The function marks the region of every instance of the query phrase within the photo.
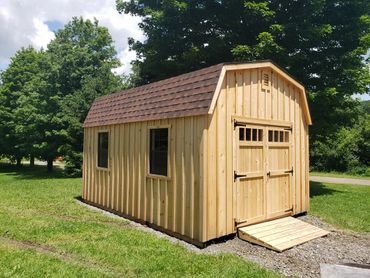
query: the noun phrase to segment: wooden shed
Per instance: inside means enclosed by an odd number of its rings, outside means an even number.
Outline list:
[[[101,97],[94,102],[84,123],[83,184],[83,198],[86,202],[135,220],[199,245],[220,237],[235,233],[239,227],[306,212],[309,206],[309,195],[308,126],[311,120],[304,87],[285,72],[270,61],[220,64],[143,86]]]

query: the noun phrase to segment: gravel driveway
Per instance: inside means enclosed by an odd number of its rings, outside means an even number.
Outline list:
[[[327,177],[317,176],[310,176],[310,181],[327,183],[346,184],[355,185],[359,185],[370,186],[370,180],[362,179],[344,178]]]
[[[249,243],[238,238],[237,237],[224,243],[214,244],[202,250],[202,252],[211,253],[227,252],[240,256],[250,261],[253,261],[265,267],[276,271],[286,276],[305,277],[320,277],[320,263],[338,264],[345,263],[353,263],[366,264],[370,265],[370,234],[360,234],[341,231],[334,228],[312,216],[303,216],[298,218],[321,228],[332,231],[328,236],[310,241],[306,243],[280,253]]]

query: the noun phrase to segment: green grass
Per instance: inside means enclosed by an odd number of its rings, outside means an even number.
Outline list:
[[[310,185],[310,209],[309,213],[319,217],[325,221],[337,227],[358,232],[370,232],[370,186],[358,186],[352,185],[334,184],[311,182]]]
[[[52,174],[45,174],[45,167],[37,167],[32,170],[25,167],[19,172],[12,167],[0,164],[0,277],[43,277],[47,276],[58,277],[131,277],[135,276],[152,277],[274,277],[279,276],[274,273],[236,256],[228,254],[210,255],[194,253],[181,246],[134,228],[123,219],[111,218],[100,213],[88,209],[76,203],[75,198],[81,194],[81,179],[66,178],[59,172]]]
[[[370,180],[370,176],[366,175],[362,176],[363,175],[354,175],[346,173],[334,172],[310,172],[310,175],[313,176],[329,177],[342,178],[348,178],[361,179],[365,179]],[[369,170],[368,172],[370,172]]]

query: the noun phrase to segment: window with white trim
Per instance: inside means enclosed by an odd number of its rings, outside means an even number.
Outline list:
[[[168,176],[168,128],[156,128],[154,129],[150,129],[150,134],[149,167],[149,173],[151,174],[164,176]]]

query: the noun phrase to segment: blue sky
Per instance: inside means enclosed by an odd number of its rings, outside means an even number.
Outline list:
[[[64,26],[63,22],[62,22],[55,20],[49,20],[44,23],[48,26],[49,30],[53,31],[54,32],[58,30]]]

